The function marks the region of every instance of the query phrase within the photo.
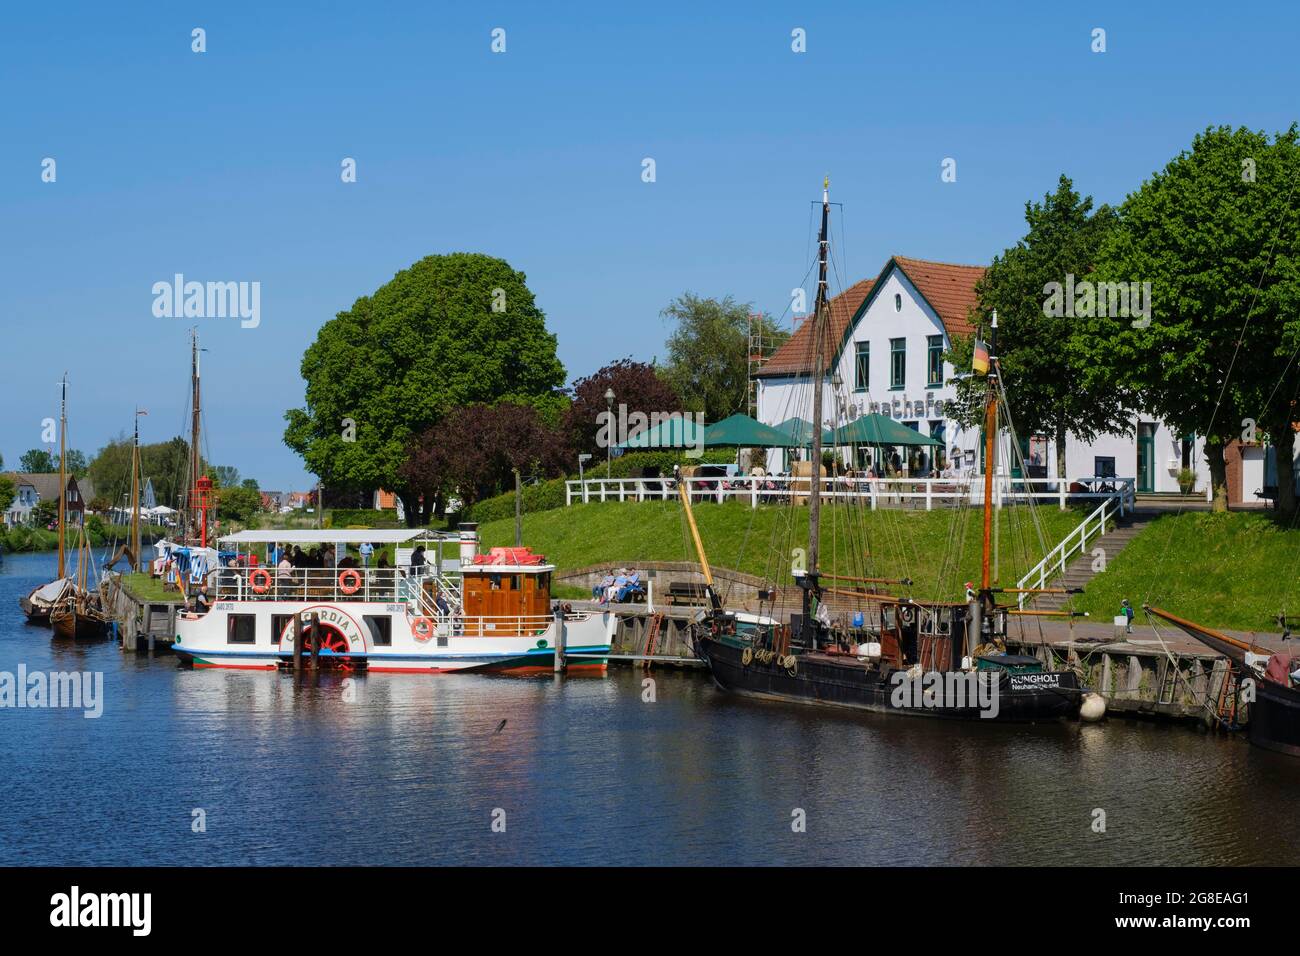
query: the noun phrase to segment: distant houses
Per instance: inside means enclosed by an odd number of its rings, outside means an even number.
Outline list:
[[[17,486],[17,492],[13,501],[8,504],[3,513],[4,524],[9,527],[23,526],[32,524],[34,510],[41,501],[54,501],[57,505],[59,493],[59,473],[21,473],[7,473]],[[66,485],[67,502],[66,519],[69,524],[77,525],[82,523],[90,501],[94,496],[93,485],[90,478],[68,475]]]

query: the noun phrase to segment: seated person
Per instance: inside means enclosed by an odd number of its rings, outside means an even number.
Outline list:
[[[621,569],[612,584],[606,589],[604,598],[602,603],[607,603],[617,599],[617,595],[627,583],[626,569]]]
[[[638,573],[633,570],[627,576],[625,585],[618,592],[615,600],[621,603],[630,600],[633,596],[641,591],[641,585]]]
[[[200,615],[205,615],[210,609],[211,603],[207,591],[206,583],[201,585],[193,600],[194,612]]]
[[[615,578],[612,568],[602,579],[597,585],[592,588],[592,594],[593,600],[598,600],[602,603],[605,603],[603,596],[609,588],[614,582]]]

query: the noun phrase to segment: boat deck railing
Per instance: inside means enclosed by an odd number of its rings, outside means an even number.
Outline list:
[[[215,583],[212,599],[216,601],[375,602],[419,604],[424,597],[424,586],[435,581],[438,588],[445,588],[451,582],[431,574],[414,574],[403,568],[299,568],[282,570],[274,567],[222,567],[212,574]]]

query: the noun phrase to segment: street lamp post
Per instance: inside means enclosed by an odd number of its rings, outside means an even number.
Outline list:
[[[604,396],[606,401],[610,417],[609,421],[610,427],[607,432],[608,439],[607,444],[607,481],[611,478],[612,470],[612,449],[615,432],[613,426],[612,410],[615,394],[612,388],[607,388]]]

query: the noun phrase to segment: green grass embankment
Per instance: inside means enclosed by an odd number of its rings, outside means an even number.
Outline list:
[[[964,580],[978,580],[980,566],[981,512],[971,509],[902,510],[896,509],[865,510],[835,505],[823,509],[822,570],[847,575],[913,578],[912,596],[929,599],[960,599]],[[640,560],[695,561],[695,555],[682,509],[676,501],[592,503],[523,515],[523,542],[564,570],[590,565],[633,565]],[[795,549],[807,546],[807,509],[764,506],[753,510],[744,502],[710,503],[696,504],[694,511],[710,563],[789,584]],[[1037,539],[1027,507],[1003,508],[999,528],[1001,582],[1009,586],[1083,519],[1083,512],[1045,507],[1036,509],[1047,545]],[[480,531],[483,548],[514,544],[512,517],[482,524]],[[870,559],[862,555],[863,546],[870,548]]]

